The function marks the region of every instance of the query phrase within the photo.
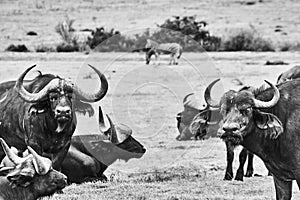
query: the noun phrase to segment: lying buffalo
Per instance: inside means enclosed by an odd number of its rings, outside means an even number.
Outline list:
[[[103,173],[107,168],[110,165],[118,159],[121,159],[127,161],[132,158],[141,158],[146,151],[142,145],[131,136],[132,130],[124,124],[113,124],[108,116],[104,115],[100,107],[99,108],[99,128],[103,134],[87,135],[78,135],[72,137],[71,146],[62,164],[62,172],[67,175],[69,183],[70,182],[80,183],[84,181],[97,180],[108,180]]]
[[[11,82],[7,82],[0,84],[1,93],[0,96],[0,136],[10,145],[15,146],[18,150],[23,151],[30,146],[41,155],[50,158],[53,162],[53,167],[58,170],[70,146],[71,138],[76,127],[76,119],[75,110],[87,111],[91,113],[91,106],[85,102],[95,102],[101,100],[106,94],[108,87],[108,83],[104,75],[95,68],[90,66],[97,74],[101,82],[101,86],[95,93],[91,94],[84,92],[75,84],[63,78],[51,74],[39,75],[31,81],[26,81],[23,85],[23,80],[26,75],[35,65],[24,71],[15,83]],[[0,150],[0,161],[4,156],[4,152]]]
[[[279,75],[277,80],[277,84],[280,84],[286,81],[298,78],[300,78],[300,65],[296,65],[298,66],[295,66],[291,68],[285,72]]]
[[[213,135],[217,130],[214,126],[210,126],[208,125],[213,125],[217,123],[211,123],[211,117],[215,118],[215,115],[218,115],[218,109],[212,109],[208,106],[201,108],[196,100],[194,93],[190,93],[183,98],[183,105],[184,109],[182,112],[178,113],[176,117],[177,121],[177,126],[179,133],[179,134],[176,138],[176,140],[180,140],[180,141],[184,140],[197,139],[204,139],[204,137],[208,135],[206,134]],[[191,133],[191,124],[193,120],[194,117],[201,112],[201,118],[198,124],[201,124],[201,128],[200,126],[195,133]],[[196,125],[196,123],[193,124]]]
[[[277,87],[266,81],[271,87],[266,88],[262,87],[252,91],[246,90],[237,91],[231,90],[225,93],[222,97],[219,103],[210,99],[209,104],[213,107],[219,107],[222,114],[222,123],[219,130],[219,134],[222,139],[230,142],[235,145],[242,145],[252,152],[260,157],[264,162],[266,166],[273,176],[276,192],[276,199],[291,199],[292,193],[292,180],[296,180],[299,187],[300,185],[300,137],[299,133],[300,127],[300,106],[299,102],[300,86],[300,80],[296,79],[279,84]]]
[[[6,156],[8,162],[6,164],[10,163],[9,165],[5,165],[0,168],[0,199],[5,200],[35,200],[41,197],[49,196],[62,189],[66,186],[67,182],[67,177],[63,174],[53,169],[51,165],[51,160],[47,158],[39,156],[31,147],[27,147],[30,154],[24,158],[18,157],[8,146],[2,138],[0,138],[0,141]]]

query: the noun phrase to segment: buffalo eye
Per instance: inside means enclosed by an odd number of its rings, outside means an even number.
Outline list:
[[[68,93],[66,94],[67,98],[72,99],[72,93]]]
[[[54,102],[55,101],[57,100],[59,96],[57,95],[59,94],[49,94],[49,97],[50,101]]]
[[[244,115],[249,115],[251,113],[252,109],[250,106],[249,108],[241,109],[240,110],[241,114]]]

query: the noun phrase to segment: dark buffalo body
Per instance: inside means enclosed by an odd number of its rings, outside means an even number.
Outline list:
[[[107,180],[106,176],[102,173],[114,162],[119,159],[125,160],[126,161],[132,158],[140,158],[146,151],[142,145],[131,136],[129,136],[126,140],[119,144],[115,144],[103,139],[103,137],[96,135],[82,135],[78,136],[73,136],[70,149],[62,165],[62,172],[67,175],[69,183],[79,183],[83,182],[97,179],[102,180]]]
[[[277,80],[277,84],[280,84],[286,81],[294,79],[300,78],[300,65],[296,65],[285,72],[279,75]]]
[[[43,75],[41,74],[31,81],[22,81],[25,76],[34,66],[25,71],[19,78],[15,85],[12,81],[0,84],[0,88],[2,93],[0,97],[0,136],[11,146],[15,146],[19,151],[24,151],[28,145],[35,149],[39,154],[50,158],[53,162],[54,168],[58,169],[69,148],[72,135],[76,127],[76,118],[75,111],[77,106],[82,110],[85,106],[89,112],[91,108],[89,105],[81,101],[91,102],[99,100],[104,96],[107,90],[107,82],[104,76],[96,69],[92,67],[99,76],[101,83],[100,91],[95,95],[85,93],[79,90],[76,85],[60,77],[49,74]],[[0,150],[0,161],[4,156],[4,152]]]
[[[218,127],[217,124],[221,119],[220,111],[219,109],[211,108],[207,103],[207,106],[201,109],[199,108],[198,103],[193,97],[193,93],[192,93],[185,96],[183,100],[184,110],[177,114],[177,127],[180,134],[175,138],[178,140],[188,140],[192,138],[197,139],[203,139],[209,135],[212,136],[216,135]],[[240,164],[235,177],[235,180],[239,180],[242,181],[244,176],[249,177],[253,176],[253,154],[248,151],[244,148],[240,153],[239,158]],[[232,165],[234,158],[234,147],[230,142],[226,142],[227,161],[227,165],[225,173],[224,180],[233,180],[233,169]],[[244,175],[244,165],[247,159],[248,156],[248,164],[246,173]],[[207,87],[205,91],[205,95],[209,91],[211,87],[215,82],[215,81]],[[207,101],[207,95],[204,96],[205,101]]]
[[[276,87],[269,83],[270,87],[265,89],[263,87],[253,91],[230,91],[225,93],[221,99],[219,106],[221,107],[221,112],[223,116],[223,123],[220,128],[219,134],[225,141],[229,141],[236,145],[242,145],[252,152],[260,157],[264,162],[266,166],[272,174],[274,179],[277,199],[291,199],[292,192],[292,180],[296,180],[299,187],[300,185],[300,119],[300,79],[288,81],[281,84]]]
[[[105,128],[104,134],[86,135],[81,135],[73,136],[71,142],[71,146],[62,164],[62,172],[67,175],[69,183],[70,182],[80,183],[84,181],[88,181],[97,179],[104,180],[108,180],[103,173],[107,168],[110,165],[117,160],[120,159],[127,161],[132,158],[138,158],[142,157],[146,150],[136,139],[131,136],[132,130],[127,126],[122,124],[114,125],[108,116],[107,116],[109,123],[109,128]],[[101,109],[99,109],[99,128],[101,123],[104,123],[103,116]]]

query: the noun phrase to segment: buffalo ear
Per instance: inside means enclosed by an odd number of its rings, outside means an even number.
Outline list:
[[[95,112],[94,109],[91,104],[85,103],[79,100],[76,100],[74,104],[74,108],[75,112],[85,115],[87,112],[90,118],[91,117],[93,116]]]
[[[257,110],[256,109],[253,113],[254,115],[253,117],[257,127],[262,130],[265,130],[267,134],[271,139],[275,139],[283,132],[283,128],[282,123],[274,114],[262,112]]]
[[[13,167],[1,167],[0,170],[0,176],[5,176],[11,171],[15,168]]]
[[[193,119],[190,125],[190,130],[193,135],[196,135],[197,133],[200,129],[201,125],[204,125],[207,121],[207,119],[205,119],[205,114],[202,112],[201,112],[197,114]]]
[[[32,181],[35,174],[35,171],[31,163],[26,161],[25,162],[18,166],[13,170],[7,174],[7,178],[13,188],[17,186],[26,187],[31,184]]]

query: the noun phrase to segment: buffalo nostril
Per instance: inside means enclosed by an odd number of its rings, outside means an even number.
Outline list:
[[[68,107],[60,107],[55,110],[56,114],[61,115],[70,115],[71,113],[71,109]]]
[[[223,130],[226,132],[230,130],[231,129],[223,127]]]
[[[231,129],[233,132],[237,131],[238,129],[239,128],[235,127]]]
[[[234,132],[238,131],[238,128],[236,127],[223,127],[223,130],[226,132]]]

